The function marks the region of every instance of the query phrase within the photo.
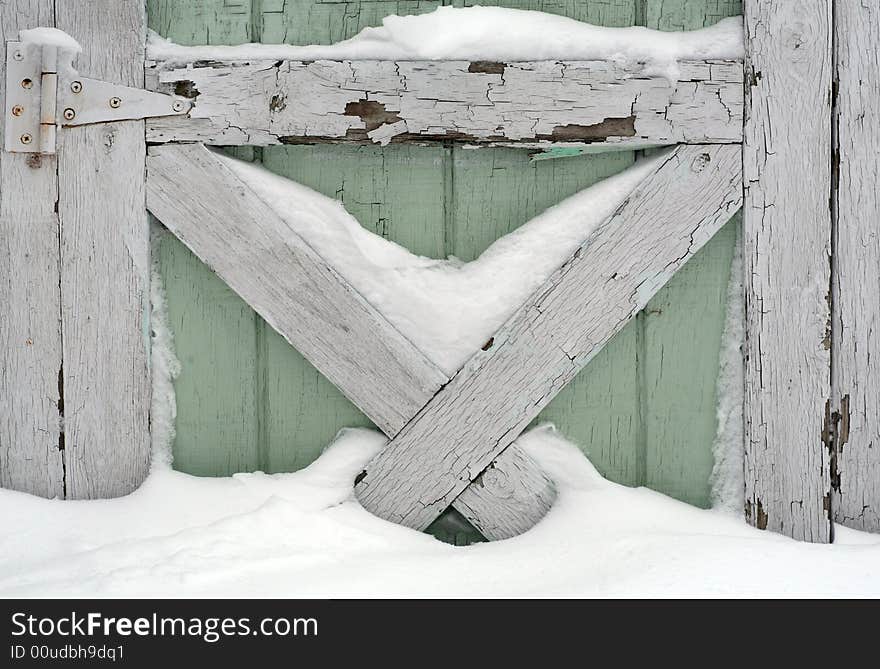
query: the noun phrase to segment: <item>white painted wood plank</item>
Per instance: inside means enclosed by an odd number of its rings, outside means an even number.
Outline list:
[[[837,96],[835,114],[839,176],[837,183],[836,206],[832,350],[833,368],[834,409],[840,416],[836,431],[836,461],[832,461],[832,508],[834,521],[861,530],[880,532],[880,226],[880,57],[880,6],[875,2],[838,2],[835,9]]]
[[[61,350],[58,223],[55,207],[57,200],[57,164],[54,156],[36,156],[3,152],[0,156],[0,322],[0,486],[48,497],[64,497],[63,455],[61,449],[60,388]],[[0,4],[0,87],[5,87],[5,41],[18,39],[18,30],[54,24],[52,0],[14,0]],[[4,116],[0,114],[0,137],[3,136]],[[0,96],[0,101],[5,100],[5,90]],[[8,109],[4,101],[0,108]]]
[[[147,200],[150,211],[350,399],[391,438],[399,432],[449,379],[406,339],[290,229],[280,217],[208,150],[200,145],[152,147],[147,162]],[[487,476],[487,484],[463,496],[460,509],[490,540],[510,537],[527,529],[545,514],[556,495],[554,486],[529,456],[513,448],[494,465],[497,471]]]
[[[466,365],[361,473],[356,490],[360,502],[376,515],[420,530],[426,527],[516,438],[532,419],[647,302],[656,292],[737,210],[742,199],[741,154],[739,146],[680,146],[632,193],[628,199],[495,335],[491,347],[474,355]]]
[[[448,378],[388,323],[343,279],[318,256],[287,224],[222,162],[201,144],[151,147],[147,163],[147,204],[151,212],[333,383],[387,434],[395,435],[445,382]]]
[[[149,240],[144,188],[145,141],[143,121],[129,121],[66,129],[58,134],[65,413],[68,498],[110,497],[129,493],[140,484],[148,472],[150,449],[149,422],[150,390],[148,356]],[[84,48],[76,63],[81,75],[131,86],[143,86],[145,12],[142,0],[56,0],[56,26],[75,37]]]
[[[147,88],[189,95],[196,105],[189,118],[148,120],[147,133],[149,142],[196,141],[219,145],[298,143],[345,141],[370,143],[452,141],[468,144],[514,145],[538,148],[556,143],[587,144],[603,143],[628,148],[679,143],[740,143],[742,136],[742,64],[738,61],[702,61],[681,63],[681,77],[675,84],[647,71],[643,64],[625,65],[608,61],[511,63],[352,61],[257,61],[230,63],[147,63]]]
[[[744,139],[744,245],[746,308],[745,437],[746,518],[755,526],[781,532],[799,539],[826,543],[831,536],[827,509],[830,497],[828,452],[824,434],[826,404],[831,396],[830,371],[831,113],[831,0],[808,0],[782,3],[771,0],[745,0],[747,117]]]

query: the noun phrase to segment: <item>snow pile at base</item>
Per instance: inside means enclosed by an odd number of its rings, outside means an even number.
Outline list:
[[[744,435],[743,426],[744,376],[742,350],[744,339],[744,309],[741,228],[739,228],[735,244],[728,287],[725,321],[721,339],[720,368],[717,384],[717,431],[712,450],[715,462],[710,478],[713,507],[737,514],[742,513],[744,502],[744,472],[743,451]]]
[[[306,241],[402,333],[448,374],[454,374],[477,351],[539,286],[572,255],[598,225],[611,215],[642,180],[658,167],[670,155],[666,151],[582,191],[552,207],[513,232],[497,240],[477,259],[466,264],[456,259],[438,260],[414,255],[410,251],[363,228],[339,202],[253,164],[216,154],[288,223],[293,230]]]
[[[710,27],[689,32],[671,33],[640,27],[617,28],[591,25],[566,17],[535,11],[476,6],[464,8],[441,7],[430,13],[413,16],[386,16],[381,27],[368,27],[350,39],[331,45],[302,46],[250,44],[231,47],[203,46],[188,47],[177,45],[151,32],[148,44],[148,58],[183,63],[201,60],[438,60],[487,60],[506,61],[551,60],[612,60],[647,63],[674,80],[676,61],[702,59],[733,59],[743,57],[743,33],[741,16],[725,19]]]
[[[95,501],[54,501],[0,489],[0,512],[5,530],[0,536],[0,596],[262,596],[277,597],[545,595],[549,596],[840,595],[855,596],[880,595],[880,537],[838,528],[834,546],[807,544],[751,528],[741,520],[719,512],[700,510],[646,489],[632,489],[605,481],[577,449],[548,428],[537,428],[517,440],[558,483],[559,499],[544,520],[526,534],[507,541],[457,548],[370,515],[352,496],[352,479],[386,442],[380,434],[365,430],[346,430],[313,465],[293,474],[243,474],[228,478],[199,478],[167,470],[154,471],[138,491],[122,499]]]

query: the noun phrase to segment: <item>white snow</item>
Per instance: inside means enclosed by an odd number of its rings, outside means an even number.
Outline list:
[[[217,154],[221,159],[269,205],[406,337],[448,374],[456,373],[470,356],[480,348],[517,309],[589,237],[590,233],[626,199],[633,189],[669,156],[665,151],[564,200],[497,241],[475,260],[465,264],[456,259],[438,260],[414,255],[410,251],[363,228],[337,201],[255,165]]]
[[[547,595],[552,596],[739,596],[880,595],[880,537],[838,529],[834,546],[807,544],[748,527],[743,521],[717,511],[700,510],[647,489],[630,489],[604,480],[574,446],[546,427],[531,431],[517,440],[558,483],[559,498],[547,517],[529,532],[508,541],[458,548],[370,515],[352,497],[352,479],[386,441],[378,432],[347,430],[313,465],[293,474],[242,474],[229,478],[199,478],[168,470],[155,470],[139,490],[121,499],[79,502],[50,500],[0,489],[0,512],[5,530],[0,534],[0,596],[237,596],[298,597]]]
[[[22,30],[19,33],[19,40],[23,43],[38,44],[44,46],[55,46],[62,50],[72,52],[73,55],[82,51],[81,45],[71,36],[60,29],[48,27],[37,27],[37,28]]]
[[[386,16],[381,27],[368,27],[350,39],[331,45],[311,45],[307,46],[248,44],[236,46],[179,46],[151,32],[148,42],[148,58],[186,64],[198,60],[474,60],[517,61],[540,60],[614,60],[648,63],[674,80],[676,61],[700,59],[734,59],[743,57],[742,17],[725,18],[713,26],[695,31],[672,33],[640,27],[608,27],[591,25],[566,17],[535,11],[476,6],[464,8],[440,7],[432,12],[414,16]]]
[[[732,260],[728,289],[726,312],[721,344],[719,374],[717,384],[717,434],[712,448],[715,462],[710,479],[713,508],[724,510],[734,514],[742,514],[744,505],[744,489],[743,448],[744,440],[743,423],[744,377],[742,346],[744,342],[744,307],[741,229],[739,227]]]
[[[182,368],[173,348],[173,335],[168,318],[166,297],[163,278],[159,268],[159,243],[163,234],[168,234],[152,223],[150,228],[153,263],[151,269],[150,298],[151,305],[150,328],[151,380],[152,394],[151,399],[150,422],[152,448],[151,469],[169,469],[173,460],[172,447],[175,435],[175,424],[177,412],[175,391],[173,383]]]

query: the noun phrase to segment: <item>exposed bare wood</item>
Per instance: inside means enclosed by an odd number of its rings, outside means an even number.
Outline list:
[[[61,223],[61,278],[64,362],[65,439],[68,498],[91,498],[117,496],[133,491],[148,472],[150,448],[149,423],[150,389],[148,362],[149,237],[145,207],[144,178],[145,145],[143,121],[125,121],[72,128],[58,134],[59,212]],[[75,37],[84,48],[77,62],[79,73],[126,86],[143,86],[145,26],[144,6],[141,0],[55,0],[56,26]]]
[[[869,2],[837,2],[834,10],[837,90],[835,113],[837,132],[836,158],[839,166],[836,196],[833,278],[833,320],[832,346],[835,434],[836,440],[831,472],[833,520],[859,530],[880,531],[880,228],[880,59],[880,4]]]
[[[375,310],[356,291],[291,230],[283,220],[212,153],[200,145],[153,147],[147,160],[147,197],[150,210],[204,261],[388,435],[393,438],[449,379]],[[530,457],[515,448],[494,464],[494,471],[462,497],[460,509],[490,539],[506,538],[526,530],[545,514],[556,495],[552,484]]]
[[[356,491],[361,503],[378,516],[418,529],[424,529],[484,470],[623,325],[643,308],[652,295],[734,214],[741,202],[741,156],[739,146],[678,146],[583,245],[568,262],[541,287],[493,338],[493,346],[474,355],[466,365],[359,475]]]
[[[742,64],[737,61],[704,61],[680,63],[680,79],[674,83],[648,71],[644,64],[620,64],[609,61],[508,63],[353,61],[256,61],[244,62],[148,63],[147,88],[187,95],[197,103],[189,118],[149,120],[147,134],[148,142],[195,141],[223,145],[263,145],[328,141],[369,143],[454,141],[463,143],[539,147],[555,144],[606,144],[623,148],[680,143],[727,143],[742,141]]]
[[[826,408],[830,395],[830,266],[831,218],[829,204],[831,189],[831,0],[815,0],[781,3],[770,0],[745,0],[746,36],[747,117],[744,138],[744,248],[746,305],[745,440],[746,518],[755,526],[780,532],[799,539],[826,543],[830,537],[828,510],[830,495]]]
[[[55,157],[2,152],[0,156],[0,322],[0,486],[49,497],[64,497],[64,478],[61,433],[61,403],[60,388],[61,352],[58,221],[55,209],[57,199],[57,165]],[[5,83],[6,41],[18,39],[18,30],[54,24],[52,0],[14,0],[0,4],[0,87]],[[5,113],[0,115],[0,137],[3,133]],[[4,91],[0,108],[7,110]]]

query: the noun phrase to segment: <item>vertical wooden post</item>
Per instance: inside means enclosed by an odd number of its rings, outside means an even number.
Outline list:
[[[126,494],[139,486],[149,468],[149,417],[150,389],[148,359],[149,234],[145,206],[145,143],[143,121],[129,121],[71,128],[59,134],[58,156],[61,235],[61,272],[65,442],[68,498],[95,498]],[[82,75],[130,86],[143,87],[146,21],[143,0],[55,0],[56,26],[75,37],[84,48],[76,67]]]
[[[830,383],[831,119],[832,60],[831,39],[831,0],[799,0],[795,2],[744,1],[746,36],[746,119],[744,141],[744,245],[746,309],[745,430],[746,517],[753,525],[805,540],[821,542],[830,541],[830,485],[826,409],[831,393]]]
[[[832,512],[835,521],[861,530],[880,531],[880,156],[880,6],[875,2],[838,2],[835,6],[835,50],[837,91],[835,108],[836,140],[835,164],[839,165],[835,196],[832,347],[834,400],[832,416],[835,422],[835,458],[832,463]]]
[[[0,486],[49,497],[64,497],[64,466],[61,448],[60,385],[61,350],[58,221],[55,209],[57,200],[57,167],[56,157],[0,152]],[[0,87],[5,87],[6,40],[17,40],[19,30],[54,23],[52,0],[15,0],[0,4]],[[4,91],[0,98],[0,139],[7,110]]]

